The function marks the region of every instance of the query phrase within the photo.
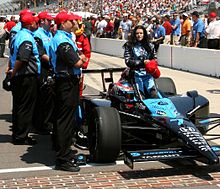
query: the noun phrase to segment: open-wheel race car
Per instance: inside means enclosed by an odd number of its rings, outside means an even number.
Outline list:
[[[220,146],[210,146],[205,139],[204,136],[208,131],[220,125],[220,117],[209,117],[209,103],[208,99],[198,94],[198,91],[189,91],[182,95],[177,95],[175,84],[171,78],[163,77],[155,80],[157,88],[158,98],[149,98],[141,93],[138,89],[137,85],[132,77],[113,82],[113,74],[116,72],[122,72],[125,68],[107,68],[98,70],[85,70],[83,74],[96,73],[101,73],[103,86],[103,91],[96,95],[83,95],[81,107],[83,114],[83,129],[88,138],[89,150],[89,161],[99,163],[111,163],[116,161],[119,156],[123,156],[126,164],[133,169],[133,162],[150,161],[154,161],[178,159],[193,159],[208,164],[215,164],[219,163],[218,155],[220,155]],[[108,89],[105,88],[108,81],[110,83]],[[106,72],[109,76],[105,77]]]

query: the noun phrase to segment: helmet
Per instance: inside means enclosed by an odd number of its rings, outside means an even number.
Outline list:
[[[133,94],[134,92],[132,85],[129,82],[125,81],[120,81],[118,82],[113,84],[113,85],[110,91],[110,95],[116,96],[120,96],[125,98],[125,99],[129,97],[127,96],[132,96],[128,94]]]
[[[150,60],[145,66],[145,68],[146,72],[152,75],[155,79],[160,77],[160,71],[158,67],[158,64],[156,60]]]

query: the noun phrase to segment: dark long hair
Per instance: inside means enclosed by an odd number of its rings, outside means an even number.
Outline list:
[[[127,43],[128,47],[132,48],[133,47],[138,43],[141,43],[142,45],[148,53],[151,53],[149,54],[153,53],[153,51],[151,47],[150,46],[149,38],[146,30],[142,25],[139,25],[135,27],[132,32],[130,37],[129,38]],[[138,29],[142,29],[143,31],[143,35],[144,33],[143,39],[140,41],[137,40],[136,36],[136,32]]]

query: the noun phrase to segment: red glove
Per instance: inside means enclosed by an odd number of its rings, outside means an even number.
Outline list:
[[[90,59],[87,59],[87,61],[83,63],[82,68],[83,69],[87,69],[89,62]]]
[[[156,60],[150,60],[145,66],[146,72],[150,74],[156,79],[160,77],[160,71],[158,67],[158,64]]]

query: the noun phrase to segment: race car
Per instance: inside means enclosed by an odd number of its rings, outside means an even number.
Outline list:
[[[210,146],[203,136],[211,129],[219,125],[220,121],[219,117],[209,117],[209,100],[196,92],[198,91],[189,91],[182,95],[177,95],[175,84],[171,78],[163,77],[155,80],[157,88],[157,93],[160,94],[158,98],[150,98],[144,95],[139,90],[133,77],[120,79],[117,83],[113,81],[113,74],[116,72],[122,72],[125,68],[108,68],[99,70],[85,70],[83,74],[94,73],[101,73],[102,76],[103,90],[97,95],[92,94],[83,96],[81,106],[83,116],[83,129],[88,138],[89,150],[89,161],[99,163],[111,163],[116,161],[119,156],[124,158],[124,162],[133,169],[133,163],[143,161],[154,161],[178,159],[184,158],[197,160],[207,164],[219,164],[218,156],[220,153],[220,146]],[[105,73],[110,73],[108,78],[105,77]],[[107,81],[109,84],[108,91],[106,88]]]

